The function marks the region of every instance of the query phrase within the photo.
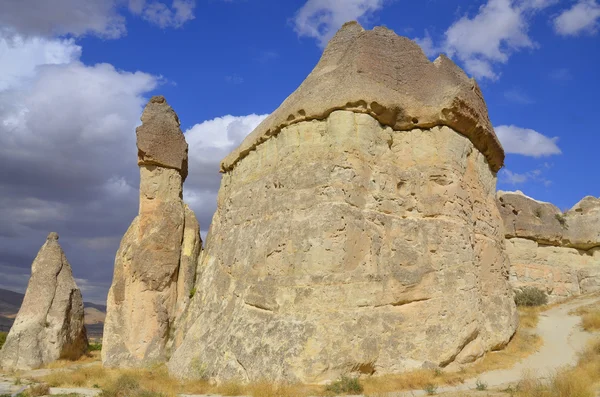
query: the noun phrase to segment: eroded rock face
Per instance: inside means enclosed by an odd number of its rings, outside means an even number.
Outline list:
[[[41,248],[32,265],[32,272],[22,305],[0,353],[0,367],[7,369],[27,370],[40,367],[61,358],[77,359],[87,351],[88,342],[84,325],[84,310],[82,296],[73,278],[72,270],[58,241],[58,234],[50,233],[45,243]]]
[[[198,223],[193,213],[182,200],[182,184],[187,172],[187,145],[179,126],[179,121],[175,113],[162,97],[155,97],[150,100],[142,116],[143,125],[137,128],[137,136],[140,171],[140,201],[139,214],[133,221],[122,240],[116,256],[114,276],[108,299],[102,354],[103,364],[107,366],[136,367],[165,361],[168,357],[178,317],[187,303],[194,280],[197,260],[201,245]]]
[[[223,175],[216,211],[201,259],[195,296],[189,308],[186,337],[168,364],[172,374],[193,377],[201,372],[218,380],[237,379],[250,382],[262,379],[315,382],[336,378],[344,373],[396,373],[416,368],[469,362],[508,342],[518,324],[512,294],[508,284],[508,263],[498,209],[495,203],[496,179],[485,156],[466,137],[446,126],[398,131],[383,125],[369,114],[342,110],[333,112],[324,120],[305,121],[286,126],[275,136],[263,142]]]
[[[507,250],[511,263],[511,284],[516,288],[527,286],[534,286],[547,292],[551,301],[557,301],[571,296],[600,290],[600,199],[589,196],[584,198],[571,209],[563,213],[555,206],[549,203],[538,201],[526,196],[521,192],[500,192],[498,194],[498,206],[503,218],[507,243]]]

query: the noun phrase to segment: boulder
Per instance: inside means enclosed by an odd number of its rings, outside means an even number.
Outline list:
[[[497,195],[499,209],[503,219],[507,249],[511,264],[511,284],[516,290],[526,286],[533,286],[546,292],[551,302],[559,301],[569,297],[600,290],[600,199],[589,196],[584,198],[572,208],[564,213],[550,203],[538,201],[525,195],[521,191],[511,192],[499,191]]]
[[[71,267],[59,243],[57,233],[50,233],[33,262],[31,275],[23,302],[0,354],[0,367],[6,370],[27,370],[41,367],[59,359],[77,359],[87,351],[88,342],[84,325],[84,309],[82,295],[74,280]]]
[[[138,367],[167,361],[178,317],[187,303],[193,285],[198,256],[201,245],[198,223],[193,213],[182,201],[182,184],[187,174],[187,145],[179,126],[179,119],[163,97],[152,97],[142,116],[142,124],[137,130],[137,137],[140,172],[140,200],[139,213],[130,226],[123,238],[116,256],[113,281],[109,292],[102,353],[103,365],[113,367]]]
[[[485,104],[476,83],[444,56],[431,64],[417,44],[382,27],[366,32],[356,23],[346,24],[331,41],[319,63],[303,84],[222,163],[223,176],[217,206],[198,269],[195,294],[185,313],[184,339],[167,364],[173,374],[185,377],[209,376],[215,380],[323,382],[347,374],[391,374],[419,368],[469,362],[506,344],[516,330],[517,316],[508,280],[509,268],[500,216],[495,200],[497,167],[503,163],[503,153],[489,123]]]

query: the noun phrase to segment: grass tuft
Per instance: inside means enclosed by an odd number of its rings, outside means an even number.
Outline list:
[[[358,394],[363,392],[363,387],[360,382],[358,378],[352,377],[342,376],[338,381],[333,382],[325,387],[325,391],[329,393],[342,394],[340,393],[349,394]]]

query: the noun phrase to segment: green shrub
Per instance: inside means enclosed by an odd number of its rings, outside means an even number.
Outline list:
[[[102,343],[90,343],[88,349],[88,351],[101,351],[102,349]]]
[[[537,288],[533,287],[525,287],[515,292],[515,302],[517,306],[527,306],[531,307],[536,306],[541,306],[547,304],[548,298],[545,292]]]
[[[192,299],[194,296],[196,292],[196,288],[194,287],[193,287],[190,292],[189,294],[189,298]]]
[[[360,383],[358,378],[342,376],[340,379],[326,386],[325,390],[328,392],[332,392],[337,394],[344,393],[351,393],[355,394],[362,393],[363,387]]]
[[[137,380],[133,377],[129,375],[122,375],[111,385],[103,390],[98,396],[101,397],[166,397],[164,394],[156,392],[145,390],[141,388]]]
[[[480,391],[484,391],[487,390],[488,384],[484,382],[478,379],[477,378],[476,385],[476,390]]]
[[[6,332],[0,332],[0,349],[2,348],[6,340],[7,334]]]
[[[429,384],[425,386],[423,390],[428,394],[426,395],[433,395],[437,394],[437,386],[436,386],[432,384]]]

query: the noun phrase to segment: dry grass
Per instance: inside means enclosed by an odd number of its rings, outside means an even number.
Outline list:
[[[118,379],[124,375],[135,379],[143,390],[162,394],[168,397],[175,396],[179,393],[196,394],[214,393],[231,396],[249,395],[259,397],[303,397],[323,394],[323,386],[299,385],[275,385],[269,382],[257,382],[248,386],[232,382],[214,386],[205,381],[181,381],[169,376],[167,369],[163,366],[150,369],[127,370],[103,368],[99,365],[82,367],[72,372],[61,371],[44,377],[43,381],[54,387],[95,387],[104,389],[112,387]],[[541,339],[530,331],[536,327],[539,313],[545,308],[519,308],[521,322],[516,334],[503,350],[489,353],[482,359],[458,372],[427,370],[417,370],[402,374],[361,379],[366,395],[373,395],[401,390],[422,389],[429,385],[441,386],[459,384],[484,372],[492,370],[512,367],[516,362],[538,350],[542,343]],[[74,361],[62,361],[51,364],[48,368],[66,368],[73,365]],[[92,352],[91,356],[78,360],[75,364],[98,361],[98,352]]]
[[[586,331],[600,331],[600,308],[595,304],[591,305],[583,306],[572,312],[572,314],[581,316],[582,322],[581,321],[582,328]]]
[[[541,307],[518,307],[519,317],[519,329],[535,329],[539,321],[539,316],[541,312],[547,310],[547,306]]]
[[[524,377],[518,385],[518,389],[515,395],[518,397],[592,397],[596,396],[595,389],[600,382],[600,338],[592,343],[580,356],[578,364],[575,368],[564,369],[557,372],[546,381],[536,379],[528,375]]]
[[[92,351],[82,356],[76,360],[61,359],[48,364],[43,368],[54,369],[58,369],[71,367],[74,365],[85,364],[89,364],[95,362],[100,362],[100,351]]]
[[[135,380],[139,385],[140,389],[155,393],[162,394],[168,397],[173,397],[180,393],[193,394],[202,394],[213,393],[231,396],[249,395],[259,397],[304,397],[317,394],[323,389],[319,386],[301,385],[276,385],[266,382],[259,382],[248,385],[244,385],[232,382],[214,386],[205,381],[181,381],[170,376],[166,367],[162,366],[151,369],[115,369],[103,368],[99,365],[81,368],[72,372],[60,371],[41,378],[52,387],[75,387],[100,388],[104,390],[110,390],[124,376]]]

